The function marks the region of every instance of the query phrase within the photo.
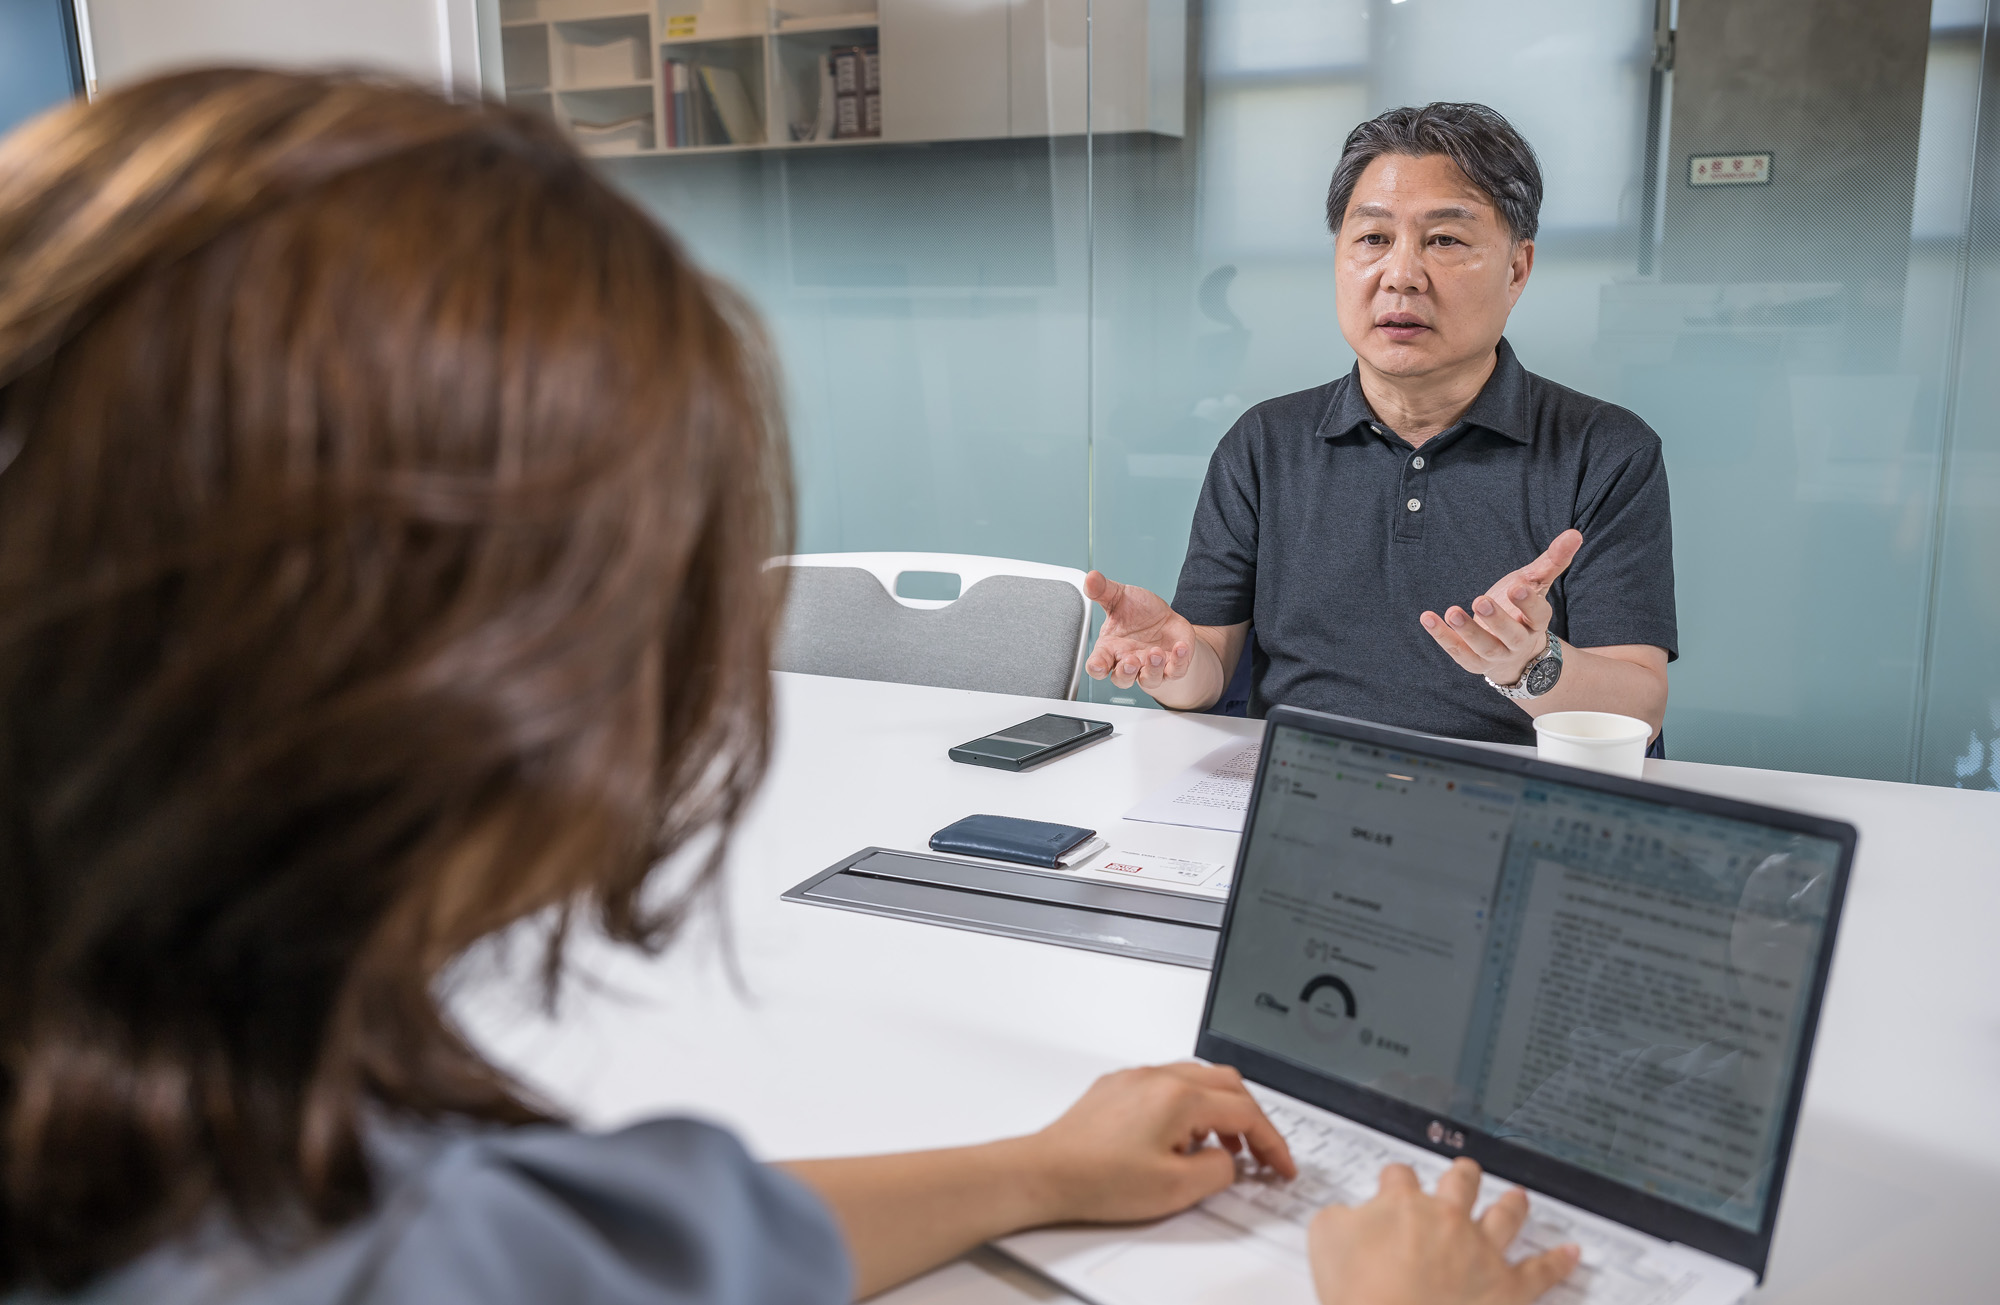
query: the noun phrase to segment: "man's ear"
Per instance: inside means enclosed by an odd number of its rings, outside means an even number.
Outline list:
[[[1517,301],[1527,282],[1534,263],[1535,243],[1532,239],[1515,240],[1510,260],[1510,303]]]

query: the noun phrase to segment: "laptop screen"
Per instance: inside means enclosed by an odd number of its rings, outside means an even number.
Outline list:
[[[1390,1097],[1754,1232],[1764,1213],[1842,850],[1836,841],[1528,775],[1275,724],[1214,984],[1209,1029],[1223,1037]]]

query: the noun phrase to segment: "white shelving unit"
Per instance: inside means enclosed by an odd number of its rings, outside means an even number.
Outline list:
[[[833,147],[888,141],[931,141],[1079,134],[1085,129],[1084,0],[873,0],[746,0],[500,0],[500,39],[508,101],[550,115],[594,155],[652,155]],[[1098,130],[1184,134],[1185,0],[1095,0],[1098,99],[1090,123]],[[879,135],[836,135],[826,56],[841,47],[873,47],[880,52]],[[669,60],[688,66],[695,143],[675,147]]]

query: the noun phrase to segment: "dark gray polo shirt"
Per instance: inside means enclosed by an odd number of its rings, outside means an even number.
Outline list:
[[[1585,544],[1551,592],[1553,632],[1576,647],[1649,644],[1678,655],[1669,506],[1660,438],[1635,414],[1528,373],[1502,339],[1494,373],[1459,423],[1414,450],[1374,417],[1355,374],[1252,407],[1223,438],[1209,465],[1173,607],[1194,624],[1224,626],[1250,620],[1256,636],[1250,714],[1261,717],[1272,704],[1296,705],[1454,737],[1532,744],[1531,717],[1452,661],[1419,623],[1420,613],[1469,604],[1503,575],[1532,561],[1565,528],[1581,530]]]

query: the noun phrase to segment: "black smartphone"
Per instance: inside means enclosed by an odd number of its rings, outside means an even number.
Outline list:
[[[948,755],[954,761],[1012,771],[1029,769],[1107,736],[1112,730],[1111,723],[1053,714],[1047,714],[950,749]]]

